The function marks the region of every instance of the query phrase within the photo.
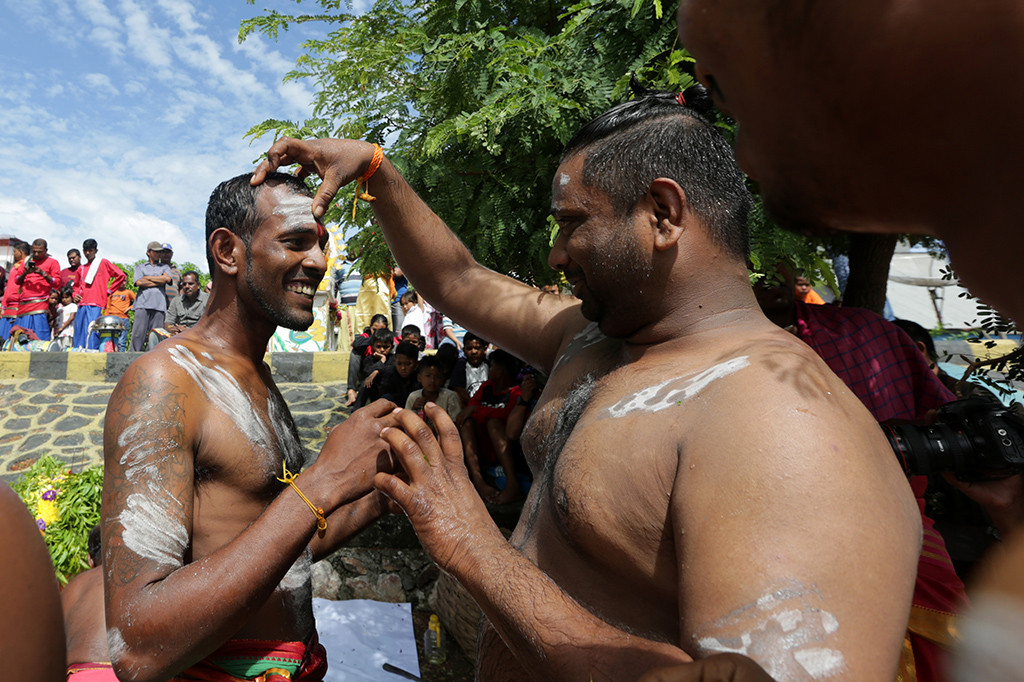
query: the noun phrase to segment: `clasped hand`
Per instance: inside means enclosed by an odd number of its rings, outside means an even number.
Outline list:
[[[432,421],[438,434],[436,438],[430,427],[411,410],[395,410],[396,426],[383,429],[380,437],[388,443],[407,480],[395,475],[382,472],[374,477],[374,486],[398,505],[411,521],[423,546],[439,566],[458,576],[460,563],[466,560],[471,551],[483,551],[488,541],[504,543],[504,538],[491,520],[483,501],[476,492],[465,467],[460,436],[447,411],[429,402],[424,409],[426,417]]]

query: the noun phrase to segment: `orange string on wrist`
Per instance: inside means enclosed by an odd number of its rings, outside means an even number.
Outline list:
[[[286,462],[282,462],[283,476],[276,479],[283,483],[285,483],[292,487],[313,513],[317,520],[318,536],[323,537],[327,527],[327,522],[325,517],[323,508],[315,506],[301,491],[294,482],[296,475],[288,471]]]
[[[356,190],[353,202],[352,219],[355,220],[357,203],[360,198],[369,202],[375,201],[376,197],[368,193],[368,182],[378,169],[383,159],[383,151],[379,144],[373,143],[374,151],[369,166],[362,176],[358,178]],[[365,188],[360,193],[360,187]]]

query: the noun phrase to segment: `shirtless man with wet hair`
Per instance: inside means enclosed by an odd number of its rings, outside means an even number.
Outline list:
[[[381,496],[372,490],[372,475],[388,464],[387,447],[378,436],[395,405],[380,400],[333,429],[314,464],[298,441],[295,425],[263,359],[267,342],[277,326],[305,330],[313,322],[313,296],[327,268],[323,248],[328,235],[311,213],[312,199],[301,180],[277,174],[259,187],[251,187],[248,173],[221,184],[213,193],[207,212],[207,249],[213,284],[209,305],[197,325],[168,340],[130,365],[110,398],[104,427],[105,473],[102,512],[107,635],[113,669],[121,680],[166,680],[187,670],[232,671],[230,657],[258,661],[258,673],[274,667],[288,670],[293,679],[322,679],[324,650],[316,643],[311,601],[310,566],[382,512]],[[293,484],[326,516],[324,525],[298,493],[281,481],[286,470],[298,475]]]
[[[440,408],[426,409],[439,431],[438,441],[412,412],[399,412],[400,426],[383,432],[411,479],[378,474],[374,484],[403,507],[434,560],[466,586],[489,620],[480,643],[478,675],[485,680],[628,680],[653,667],[727,651],[744,652],[781,679],[885,680],[893,675],[904,635],[922,532],[916,506],[881,430],[860,403],[808,347],[764,319],[746,276],[746,216],[749,198],[728,146],[708,122],[670,96],[651,96],[621,105],[588,125],[568,146],[553,179],[552,213],[560,228],[549,257],[551,266],[564,272],[576,298],[551,295],[482,267],[385,159],[369,181],[373,210],[399,263],[423,293],[462,324],[551,375],[521,442],[536,479],[510,543],[495,528],[466,473],[457,431]],[[366,173],[375,149],[360,141],[283,139],[274,144],[253,178],[294,162],[324,178],[313,204],[317,215],[340,187]],[[732,660],[715,657],[715,672],[726,674]],[[694,681],[713,668],[691,665]]]

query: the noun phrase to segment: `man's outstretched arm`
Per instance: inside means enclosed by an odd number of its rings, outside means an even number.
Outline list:
[[[369,181],[369,193],[377,198],[371,204],[393,254],[412,284],[435,306],[467,328],[538,367],[550,371],[565,336],[566,326],[579,321],[578,305],[570,298],[544,294],[534,288],[481,266],[439,217],[420,199],[386,157]],[[340,188],[360,177],[370,165],[374,150],[369,143],[350,140],[321,140],[305,141],[283,138],[273,145],[253,176],[253,184],[261,183],[267,172],[292,164],[301,164],[301,174],[317,173],[323,180],[313,203],[314,216],[320,217]],[[522,329],[530,329],[530,335],[524,335]]]
[[[198,391],[187,376],[152,362],[132,365],[113,393],[108,408],[104,434],[105,472],[102,515],[103,521],[106,613],[112,663],[121,680],[164,680],[204,658],[228,639],[260,608],[308,545],[316,530],[316,520],[300,497],[286,487],[241,534],[212,553],[193,561],[194,452],[202,425]],[[387,447],[375,434],[381,425],[356,421],[347,429],[337,428],[328,440],[346,444],[345,452],[323,452],[317,462],[295,480],[302,491],[330,514],[344,503],[366,494],[379,456]]]
[[[429,427],[411,411],[398,413],[399,428],[387,428],[381,433],[409,476],[408,484],[394,476],[378,473],[374,484],[401,506],[413,524],[422,543],[437,564],[467,588],[524,670],[537,680],[631,680],[649,668],[689,662],[691,658],[678,647],[632,635],[601,621],[563,591],[555,582],[508,543],[493,522],[465,471],[458,432],[444,410],[431,403],[425,411],[438,429],[439,440],[435,440]]]

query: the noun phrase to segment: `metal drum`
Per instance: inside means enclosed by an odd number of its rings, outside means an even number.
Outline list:
[[[101,335],[117,332],[125,331],[127,328],[127,319],[113,315],[106,315],[97,318],[93,325],[93,331]]]

